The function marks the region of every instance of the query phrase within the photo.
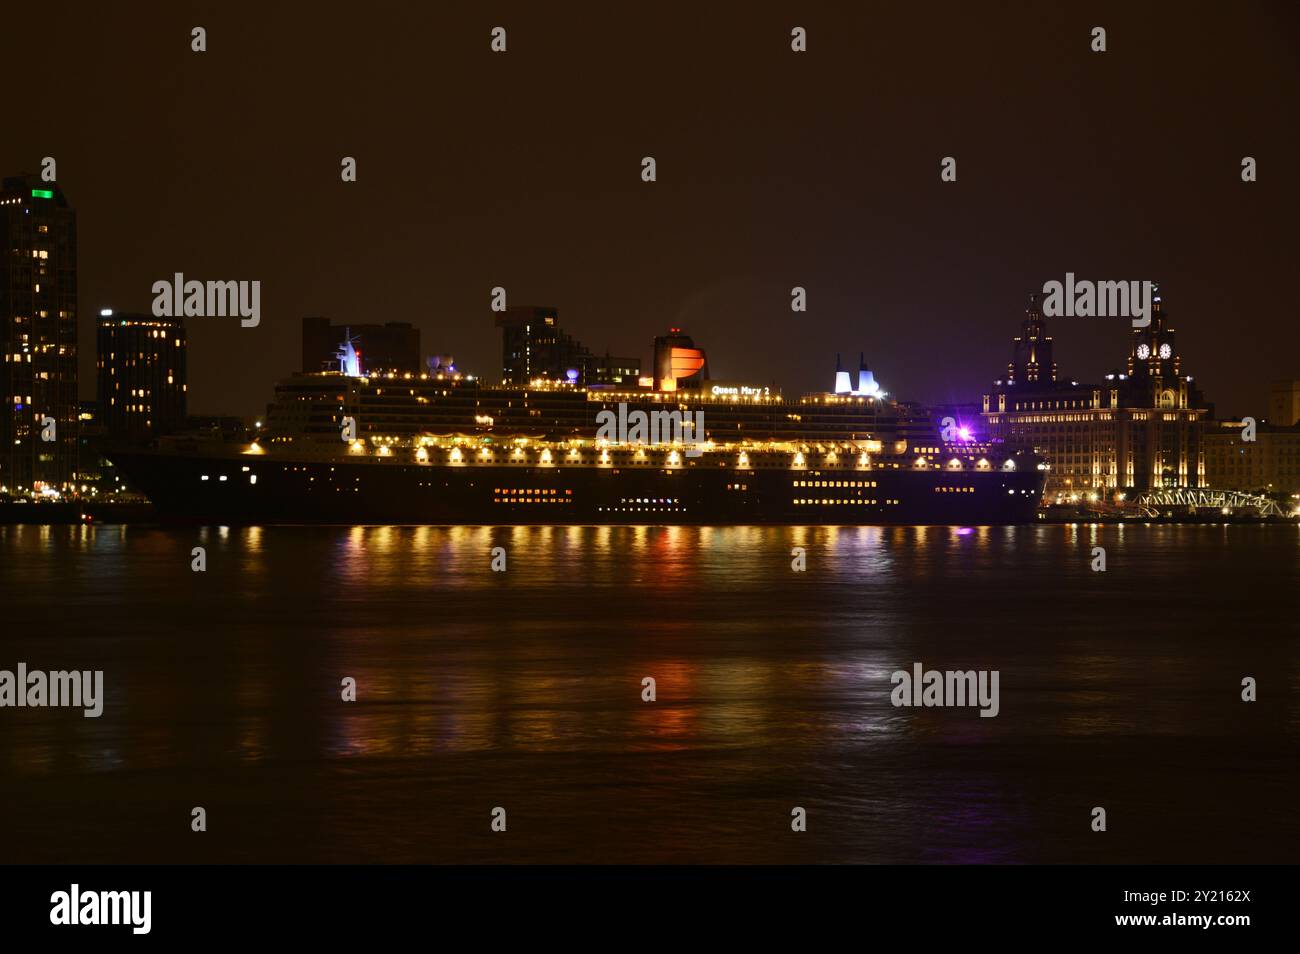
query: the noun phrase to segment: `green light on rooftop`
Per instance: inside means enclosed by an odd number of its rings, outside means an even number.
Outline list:
[[[54,193],[49,190],[45,190],[33,189],[31,192],[32,197],[38,198],[51,199],[54,197]]]

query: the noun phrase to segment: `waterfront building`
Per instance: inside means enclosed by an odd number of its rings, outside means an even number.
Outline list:
[[[1256,421],[1251,440],[1246,439],[1248,432],[1246,421],[1221,421],[1205,427],[1203,439],[1206,479],[1206,486],[1215,489],[1240,491],[1270,496],[1300,494],[1300,424],[1283,425]]]
[[[5,258],[0,274],[0,489],[13,494],[58,493],[76,486],[78,440],[77,273],[76,214],[59,187],[36,176],[6,177],[0,185],[0,252]]]
[[[1284,426],[1300,424],[1300,380],[1288,380],[1274,383],[1270,389],[1268,408],[1268,419],[1273,425]]]
[[[553,381],[588,387],[600,386],[625,388],[637,386],[641,364],[638,358],[599,356],[559,327],[558,312],[554,307],[515,306],[497,315],[495,323],[502,331],[502,365],[501,380],[504,385],[522,386],[536,382]]]
[[[115,312],[110,309],[102,309],[97,324],[97,401],[98,424],[110,440],[140,441],[172,433],[184,428],[187,409],[187,339],[181,318]]]
[[[1182,359],[1158,289],[1154,295],[1151,322],[1147,327],[1129,329],[1129,349],[1123,367],[1110,371],[1099,384],[1080,384],[1077,380],[1059,378],[1050,335],[1036,295],[1031,297],[1007,372],[982,399],[990,437],[1031,448],[1046,459],[1049,469],[1045,492],[1047,503],[1115,499],[1140,491],[1165,488],[1206,486],[1205,467],[1200,440],[1203,424],[1212,412],[1191,375],[1183,374]]]

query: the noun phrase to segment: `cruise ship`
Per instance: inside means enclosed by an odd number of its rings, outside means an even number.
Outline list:
[[[254,441],[244,444],[177,437],[108,454],[135,487],[147,495],[164,518],[210,523],[623,524],[1013,524],[1033,521],[1042,496],[1046,465],[1029,451],[971,439],[879,394],[812,394],[787,399],[764,388],[708,387],[671,391],[583,387],[571,381],[532,381],[526,386],[492,385],[453,374],[352,375],[328,371],[293,375],[276,385],[274,402]],[[662,428],[626,432],[627,421],[663,422]]]

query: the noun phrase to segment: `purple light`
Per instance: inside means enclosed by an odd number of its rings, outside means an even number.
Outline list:
[[[576,382],[579,375],[578,369],[568,369],[566,372],[566,376],[570,382]]]
[[[961,441],[970,441],[972,438],[970,429],[967,427],[959,427],[958,434]]]
[[[973,532],[973,528],[969,527],[962,527],[957,529],[956,533],[960,536],[964,536],[969,535]]]

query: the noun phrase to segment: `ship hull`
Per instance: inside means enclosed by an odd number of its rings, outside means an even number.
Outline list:
[[[699,462],[679,468],[614,468],[529,466],[437,466],[394,462],[300,461],[243,455],[223,457],[144,452],[113,454],[114,462],[137,489],[149,497],[163,519],[220,524],[272,524],[276,523],[481,525],[490,524],[1014,524],[1035,521],[1044,477],[1036,470],[945,471],[884,468],[828,471],[781,468],[742,470]]]

